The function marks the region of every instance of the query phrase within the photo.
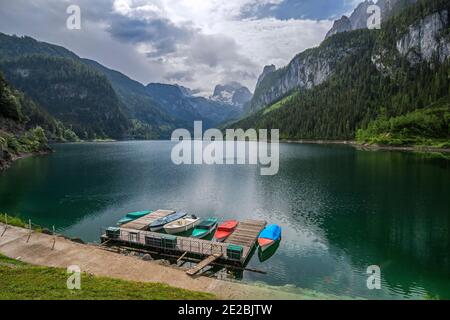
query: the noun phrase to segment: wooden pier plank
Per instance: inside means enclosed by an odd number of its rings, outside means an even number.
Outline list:
[[[126,229],[145,230],[146,230],[151,223],[160,218],[162,218],[175,212],[176,211],[168,210],[162,210],[160,209],[142,217],[122,225],[121,227]]]
[[[266,221],[252,220],[248,219],[243,221],[239,223],[236,229],[225,241],[225,243],[243,246],[244,247],[250,247],[251,250],[255,244],[258,236],[267,224]]]
[[[195,275],[196,274],[204,268],[218,259],[223,255],[219,254],[215,254],[209,256],[203,260],[201,261],[192,268],[186,271],[187,274],[191,276]]]

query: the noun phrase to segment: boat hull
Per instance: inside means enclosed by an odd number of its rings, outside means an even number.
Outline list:
[[[185,232],[195,227],[200,221],[200,219],[195,219],[197,220],[192,220],[192,221],[184,225],[178,226],[173,226],[173,222],[168,224],[163,227],[165,232],[169,234],[176,234]],[[180,220],[174,221],[176,222],[182,220],[181,218]]]
[[[202,238],[203,238],[211,234],[215,228],[215,226],[210,229],[202,233],[200,233],[197,235],[192,235],[192,237],[201,239]]]
[[[276,243],[276,241],[271,239],[261,238],[258,239],[258,244],[261,250],[264,251],[268,249]]]
[[[172,223],[185,217],[187,214],[183,212],[177,212],[163,218],[161,218],[153,222],[148,226],[148,230],[149,230],[153,232],[158,231],[164,228],[165,225]]]
[[[222,242],[230,236],[235,230],[239,222],[236,220],[228,220],[230,221],[225,221],[225,222],[218,225],[217,229],[214,235],[214,240],[218,242]]]

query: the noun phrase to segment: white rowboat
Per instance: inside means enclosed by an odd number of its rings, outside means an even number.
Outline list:
[[[199,224],[200,220],[201,219],[194,216],[188,216],[186,217],[185,217],[167,224],[164,227],[165,232],[169,234],[175,234],[184,232],[189,230]]]

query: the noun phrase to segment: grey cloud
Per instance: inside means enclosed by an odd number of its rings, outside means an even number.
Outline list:
[[[139,43],[144,43],[151,44],[155,51],[148,54],[149,57],[157,57],[157,56],[175,52],[178,43],[187,41],[191,37],[192,33],[191,31],[174,25],[172,22],[166,19],[158,18],[147,20],[136,19],[118,15],[113,15],[110,21],[110,25],[107,30],[114,38],[124,42]]]
[[[212,68],[220,66],[229,66],[243,64],[249,66],[253,66],[253,62],[239,53],[238,47],[236,43],[233,39],[219,35],[205,35],[199,34],[194,39],[191,44],[189,52],[190,58],[191,61],[197,63],[204,64]]]
[[[164,78],[168,81],[173,82],[190,82],[194,81],[194,78],[192,74],[192,70],[188,70],[190,71],[182,71],[170,72],[166,74]]]

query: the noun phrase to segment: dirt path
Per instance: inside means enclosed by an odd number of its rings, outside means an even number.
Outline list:
[[[141,282],[156,282],[165,283],[172,286],[186,289],[213,293],[221,299],[255,299],[259,300],[272,299],[331,299],[336,298],[307,290],[296,289],[295,293],[281,287],[258,286],[220,280],[204,277],[191,278],[183,270],[173,267],[160,265],[157,261],[144,261],[136,257],[122,255],[101,249],[94,245],[87,245],[76,243],[60,237],[57,238],[54,251],[52,250],[53,240],[52,236],[40,233],[33,233],[27,243],[29,231],[23,228],[9,227],[0,239],[0,254],[35,265],[66,268],[71,265],[77,265],[84,272],[96,275]],[[0,236],[3,232],[5,226],[0,223]]]

